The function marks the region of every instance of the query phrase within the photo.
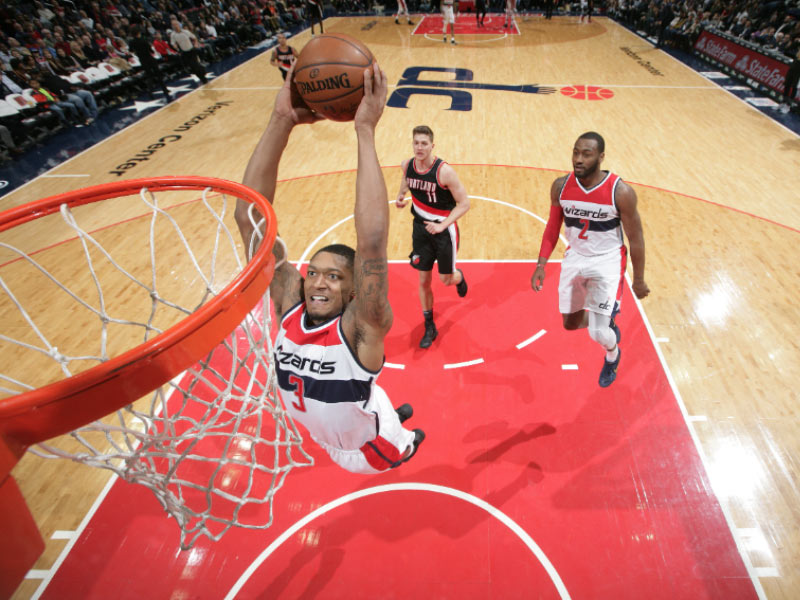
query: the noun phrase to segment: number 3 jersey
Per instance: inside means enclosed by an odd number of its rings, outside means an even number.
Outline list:
[[[439,222],[447,218],[456,204],[455,200],[450,191],[442,186],[439,180],[439,171],[446,162],[437,157],[430,168],[423,172],[417,172],[414,158],[409,160],[405,175],[409,190],[412,195],[412,203],[411,212],[416,220]]]
[[[607,172],[604,179],[597,185],[589,189],[584,188],[575,176],[574,172],[570,172],[559,194],[559,201],[564,215],[565,233],[570,249],[579,254],[587,256],[601,255],[620,249],[623,244],[623,237],[620,217],[616,204],[615,195],[618,184],[621,180],[617,175]]]
[[[347,343],[341,327],[341,315],[321,325],[306,326],[305,302],[301,302],[284,314],[275,342],[275,363],[279,392],[284,406],[293,418],[304,426],[316,441],[345,450],[357,450],[377,436],[379,424],[376,413],[364,409],[371,396],[379,371],[373,372],[362,366]]]

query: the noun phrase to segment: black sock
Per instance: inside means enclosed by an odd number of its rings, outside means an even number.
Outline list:
[[[433,321],[433,311],[432,309],[427,311],[423,311],[424,318],[426,324],[431,323],[432,325]]]

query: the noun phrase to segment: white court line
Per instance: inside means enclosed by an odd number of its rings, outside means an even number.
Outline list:
[[[386,362],[385,361],[384,366],[384,367],[389,368],[403,370],[405,369],[405,365],[401,364],[397,364]]]
[[[43,174],[38,177],[45,178],[87,178],[92,176],[89,174]]]
[[[297,522],[285,531],[266,548],[248,567],[225,596],[225,600],[233,600],[252,575],[277,548],[298,531],[318,517],[336,508],[357,499],[375,494],[394,491],[425,491],[447,495],[463,500],[482,509],[505,525],[522,540],[535,556],[546,571],[562,599],[566,600],[570,599],[569,593],[553,564],[527,532],[503,512],[481,499],[465,492],[448,487],[423,483],[397,483],[369,488],[348,494],[330,502],[312,512]]]
[[[24,578],[34,580],[32,579],[42,580],[49,577],[51,573],[49,570],[31,569],[26,574]]]
[[[561,366],[562,370],[573,370],[577,371],[578,369],[578,365],[576,364],[562,364]]]
[[[800,137],[799,135],[778,121],[770,117],[751,104],[744,100],[712,79],[706,79],[717,88],[730,95],[753,111],[757,113],[762,117],[777,125],[796,137]],[[664,52],[662,53],[696,75],[702,77],[699,73],[684,63],[668,53]],[[763,591],[759,588],[758,590],[760,597],[765,598]],[[752,90],[756,93],[764,93],[757,90]],[[730,79],[736,80],[735,77],[729,76]],[[627,31],[625,27],[619,26]]]
[[[753,566],[745,550],[741,539],[737,532],[729,509],[720,499],[720,495],[714,487],[714,482],[711,476],[707,458],[702,445],[693,426],[691,425],[692,419],[687,410],[670,370],[658,344],[654,342],[654,348],[661,365],[685,422],[686,426],[702,464],[704,470],[727,524],[740,556],[756,592],[760,600],[766,600],[766,596]],[[654,332],[640,301],[633,293],[630,278],[626,272],[625,279],[644,324],[651,339],[656,340]]]
[[[537,333],[524,341],[516,345],[516,349],[521,349],[525,347],[531,343],[537,340],[546,334],[546,330],[542,329]]]
[[[763,568],[756,568],[754,569],[758,577],[780,577],[780,574],[777,568],[771,567],[767,567]]]
[[[51,535],[50,539],[56,540],[59,539],[65,539],[69,540],[76,536],[76,531],[57,530]]]
[[[118,476],[112,472],[112,475],[79,525],[74,532],[74,535],[69,540],[50,569],[46,571],[41,583],[32,596],[30,600],[38,600],[44,592],[46,588],[64,561],[98,509],[110,491]],[[29,574],[37,571],[31,570]]]
[[[451,369],[461,368],[475,365],[484,363],[484,358],[474,359],[474,360],[456,363],[445,364],[443,368],[446,370]]]
[[[303,252],[296,264],[302,264],[307,261],[307,257],[318,242],[337,227],[342,224],[353,218],[353,214],[348,215],[329,227],[309,244]],[[547,221],[533,212],[514,204],[496,199],[481,196],[471,195],[467,197],[471,199],[478,199],[494,203],[515,209],[533,218],[546,225]],[[487,261],[474,261],[477,262],[531,262],[527,260]],[[569,244],[563,234],[559,234],[559,239],[563,242],[566,247]],[[388,204],[394,204],[396,200],[390,200]],[[458,261],[461,262],[474,262],[472,261]]]

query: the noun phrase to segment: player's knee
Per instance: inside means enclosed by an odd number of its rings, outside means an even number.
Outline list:
[[[446,286],[448,286],[453,285],[454,281],[454,277],[453,274],[441,274],[440,272],[439,277],[441,282]]]

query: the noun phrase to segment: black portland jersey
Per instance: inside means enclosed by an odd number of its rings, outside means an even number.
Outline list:
[[[415,169],[415,161],[413,157],[409,162],[406,171],[406,180],[412,196],[412,213],[416,219],[442,221],[448,216],[456,204],[455,200],[451,192],[442,186],[439,180],[439,171],[446,162],[437,157],[432,166],[427,170],[421,173]]]

